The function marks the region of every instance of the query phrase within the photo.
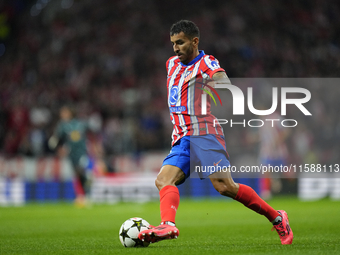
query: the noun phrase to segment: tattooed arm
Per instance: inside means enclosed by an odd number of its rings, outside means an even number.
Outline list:
[[[217,81],[217,83],[221,83],[223,80],[223,84],[225,82],[227,84],[231,84],[231,83],[227,75],[224,71],[218,71],[220,72],[216,72],[212,77],[213,81]],[[214,87],[215,82],[209,82],[208,84],[213,87]]]
[[[226,73],[222,71],[218,71],[220,72],[216,72],[212,77],[213,80],[216,81],[224,79],[228,79],[229,81],[229,79]]]
[[[225,81],[230,83],[230,81],[226,73],[224,72],[218,72],[214,74],[212,78],[213,78],[214,81],[225,80]]]

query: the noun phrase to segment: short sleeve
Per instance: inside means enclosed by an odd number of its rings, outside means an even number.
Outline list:
[[[216,72],[220,72],[220,71],[224,72],[225,71],[224,69],[220,67],[219,61],[214,57],[210,55],[205,55],[202,62],[201,70],[208,75],[211,79],[212,77]]]

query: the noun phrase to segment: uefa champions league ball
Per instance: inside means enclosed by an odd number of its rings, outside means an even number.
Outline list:
[[[146,247],[150,244],[149,243],[141,241],[142,240],[138,239],[138,235],[141,231],[149,229],[149,225],[150,225],[147,221],[143,219],[138,217],[134,217],[127,220],[123,223],[119,231],[119,238],[121,242],[124,247]]]

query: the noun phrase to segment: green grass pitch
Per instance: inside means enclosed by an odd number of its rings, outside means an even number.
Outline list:
[[[176,219],[180,234],[178,240],[168,240],[153,244],[146,248],[123,248],[118,238],[118,232],[121,225],[128,218],[137,216],[145,219],[155,226],[160,221],[158,201],[143,204],[133,203],[122,203],[111,205],[95,205],[90,208],[80,209],[76,208],[71,204],[30,204],[26,206],[17,208],[0,208],[0,254],[149,254],[242,254],[340,254],[340,226],[339,222],[340,208],[340,202],[331,201],[327,199],[315,202],[301,202],[293,198],[276,198],[268,202],[275,208],[286,210],[290,218],[290,222],[294,235],[293,246],[282,246],[275,231],[271,232],[271,224],[262,216],[256,214],[240,204],[229,199],[201,200],[182,199]]]

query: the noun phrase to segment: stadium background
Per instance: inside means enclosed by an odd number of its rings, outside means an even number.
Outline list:
[[[95,187],[99,191],[96,201],[111,202],[123,200],[147,200],[158,196],[152,181],[170,147],[171,126],[166,100],[165,77],[165,62],[173,53],[169,38],[169,29],[172,23],[183,18],[193,20],[201,30],[200,48],[217,57],[229,77],[245,78],[256,77],[278,78],[283,77],[338,77],[340,62],[340,7],[337,1],[239,1],[118,1],[31,0],[0,1],[0,148],[1,152],[0,181],[1,204],[21,204],[27,201],[47,201],[72,200],[74,196],[72,189],[72,174],[67,159],[57,157],[46,145],[58,120],[58,109],[66,103],[75,104],[78,118],[87,119],[97,127],[97,132],[90,136],[88,145],[94,159],[102,159],[109,164],[110,179],[103,177],[105,170],[100,169]],[[339,163],[340,147],[340,123],[338,111],[340,87],[311,86],[313,120],[298,119],[304,125],[293,130],[286,141],[289,153],[288,161],[297,164],[309,163],[332,164]],[[228,129],[226,139],[231,159],[238,161],[245,157],[258,158],[258,144],[248,140],[250,129]],[[215,194],[207,183],[192,179],[180,191],[189,196],[209,196]],[[333,184],[330,179],[315,188],[321,191],[312,198],[320,198],[330,195],[336,199],[340,198],[339,184]],[[282,189],[276,190],[277,194],[297,194],[299,187],[299,178],[283,179]],[[256,179],[244,180],[258,191]],[[256,97],[262,93],[258,89]],[[135,183],[147,183],[140,186]]]

